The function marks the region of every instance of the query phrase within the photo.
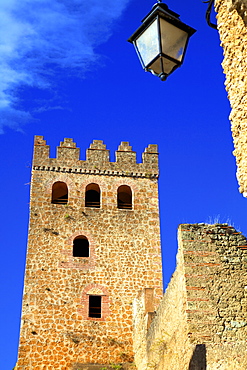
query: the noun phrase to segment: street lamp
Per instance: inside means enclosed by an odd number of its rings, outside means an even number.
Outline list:
[[[142,24],[127,41],[133,43],[142,65],[144,69],[159,77],[163,82],[176,69],[182,65],[189,38],[191,36],[196,32],[196,30],[185,24],[179,19],[179,15],[169,9],[167,5],[159,1],[153,7],[146,17],[142,20]]]

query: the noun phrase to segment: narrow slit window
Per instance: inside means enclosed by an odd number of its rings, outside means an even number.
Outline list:
[[[102,302],[102,298],[103,297],[99,296],[90,295],[89,298],[89,312],[88,316],[94,318],[101,318],[101,312]]]
[[[94,183],[87,185],[86,189],[85,198],[85,206],[88,207],[96,208],[100,208],[100,189],[98,185]]]
[[[62,182],[58,181],[60,182],[55,182],[52,187],[52,203],[55,204],[67,204],[68,202],[68,188],[66,184],[67,183]]]
[[[123,185],[118,188],[117,197],[117,205],[119,209],[132,209],[132,192],[130,187],[126,185]]]
[[[89,243],[88,239],[84,236],[79,236],[75,238],[73,242],[73,257],[89,257]]]

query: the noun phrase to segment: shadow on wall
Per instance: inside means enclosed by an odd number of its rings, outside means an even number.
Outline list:
[[[205,370],[207,369],[206,356],[206,348],[205,344],[199,344],[195,346],[194,352],[192,358],[191,358],[188,370]]]
[[[235,8],[239,15],[242,19],[246,27],[247,25],[247,6],[246,1],[240,0],[233,0],[232,3],[232,7],[230,9],[231,12]]]

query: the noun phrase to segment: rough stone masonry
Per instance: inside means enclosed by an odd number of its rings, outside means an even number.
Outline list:
[[[237,164],[237,176],[239,184],[239,190],[247,198],[247,0],[215,0],[215,8],[217,12],[218,26],[219,33],[224,53],[224,59],[222,64],[226,78],[225,84],[232,110],[230,116],[233,139],[235,149],[233,153],[235,155]]]
[[[109,152],[101,140],[95,140],[87,151],[86,160],[79,160],[79,151],[72,139],[65,139],[57,149],[57,158],[49,158],[49,148],[42,136],[35,136],[31,191],[30,214],[28,245],[22,313],[22,320],[17,368],[23,370],[58,370],[104,368],[106,363],[115,365],[133,363],[133,325],[132,306],[133,300],[139,290],[145,288],[153,288],[153,304],[156,309],[162,296],[162,278],[157,178],[158,178],[158,154],[156,145],[149,145],[143,154],[143,163],[136,163],[136,154],[126,141],[121,143],[116,154],[116,162],[109,162]]]
[[[217,224],[213,225],[201,224],[181,224],[178,231],[179,247],[177,258],[177,268],[163,297],[161,304],[156,312],[150,312],[148,306],[149,302],[145,290],[135,299],[134,308],[134,340],[135,360],[138,369],[143,370],[247,370],[247,240],[242,234],[227,224]],[[150,324],[150,315],[152,319]]]

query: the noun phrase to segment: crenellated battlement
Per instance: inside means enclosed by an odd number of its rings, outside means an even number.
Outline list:
[[[136,163],[136,153],[129,144],[129,142],[121,142],[115,154],[116,160],[115,162],[110,162],[110,154],[102,140],[93,140],[86,152],[86,160],[80,160],[80,148],[76,147],[76,143],[70,138],[65,138],[57,148],[56,158],[50,158],[50,146],[46,144],[46,140],[44,140],[43,136],[35,136],[34,145],[33,170],[39,170],[76,173],[91,173],[101,175],[126,176],[131,177],[139,177],[158,178],[158,149],[157,145],[149,145],[142,154],[142,163]]]

